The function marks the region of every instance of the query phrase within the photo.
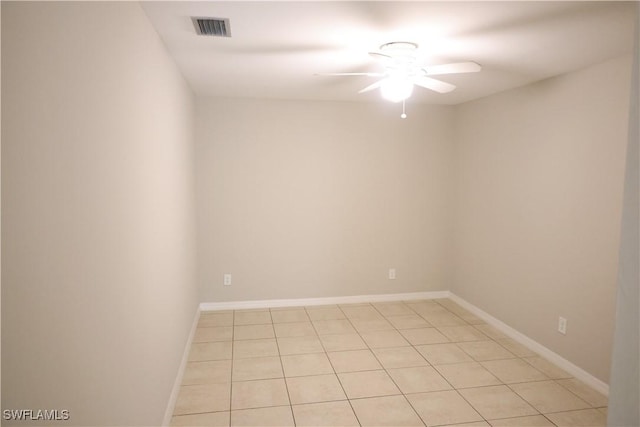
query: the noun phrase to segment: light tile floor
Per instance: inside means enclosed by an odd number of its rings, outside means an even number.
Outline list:
[[[607,398],[523,346],[502,334],[453,302],[446,300],[433,300],[214,312],[202,312],[172,419],[173,426],[452,426],[604,426],[606,422]]]

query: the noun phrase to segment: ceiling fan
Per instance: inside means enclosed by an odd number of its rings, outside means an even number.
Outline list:
[[[474,62],[464,62],[430,66],[425,66],[419,63],[417,56],[418,44],[410,42],[390,42],[380,46],[379,52],[369,52],[369,55],[381,61],[385,72],[375,73],[330,73],[322,75],[341,76],[358,76],[381,77],[381,79],[359,91],[361,93],[380,88],[382,96],[389,101],[396,102],[404,101],[411,96],[414,86],[419,86],[440,93],[446,93],[456,89],[455,85],[429,77],[436,75],[477,72],[481,70],[481,66]]]

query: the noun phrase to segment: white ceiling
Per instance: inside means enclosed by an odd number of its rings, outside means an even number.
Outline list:
[[[378,91],[361,94],[356,92],[375,81],[375,77],[351,77],[319,76],[315,73],[346,72],[376,72],[381,70],[379,63],[366,53],[389,41],[411,41],[420,44],[420,55],[426,65],[475,60],[484,67],[480,73],[438,76],[442,80],[459,86],[453,93],[440,94],[416,87],[410,102],[437,104],[457,104],[574,70],[632,51],[635,2],[397,2],[337,2],[267,2],[153,1],[143,3],[143,8],[194,91],[198,95],[263,98],[358,101],[380,100]],[[215,38],[196,35],[191,16],[230,18],[231,38]]]

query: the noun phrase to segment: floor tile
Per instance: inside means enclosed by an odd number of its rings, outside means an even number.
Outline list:
[[[492,326],[487,324],[480,324],[474,326],[477,330],[481,332],[485,335],[495,340],[508,338],[508,336],[501,332],[499,330]]]
[[[374,308],[370,305],[366,304],[367,305],[341,305],[340,307],[343,312],[347,318],[352,319],[379,319],[384,317]]]
[[[339,401],[335,402],[331,402],[297,405],[292,406],[297,427],[357,427],[360,425],[348,401]]]
[[[200,317],[198,323],[198,327],[208,327],[229,326],[233,326],[233,311],[228,311],[226,312],[201,312]]]
[[[450,340],[446,337],[435,328],[420,328],[416,329],[404,329],[399,332],[413,345],[420,345],[442,343],[446,343]]]
[[[366,332],[361,334],[362,338],[370,348],[398,347],[403,346],[408,346],[410,345],[402,336],[398,331],[392,330],[394,331],[382,331]]]
[[[454,302],[450,300],[438,300],[439,304],[443,306],[448,310],[468,323],[473,324],[481,324],[485,323],[484,321]]]
[[[281,426],[295,426],[291,408],[290,406],[278,406],[276,407],[272,407],[252,409],[235,410],[231,411],[231,426],[245,426],[249,427],[256,426],[272,426],[276,427]]]
[[[366,349],[367,345],[357,333],[351,334],[319,335],[319,337],[324,347],[328,352],[335,351],[355,350],[360,349]]]
[[[548,414],[546,416],[555,424],[559,427],[587,426],[592,427],[605,427],[607,422],[606,416],[598,410],[592,409],[584,409],[586,410],[581,410]]]
[[[334,320],[323,320],[313,321],[312,323],[316,330],[319,335],[336,334],[341,334],[356,333],[356,331],[351,324],[347,319],[338,319]]]
[[[376,357],[385,369],[407,367],[426,366],[430,364],[412,347],[393,347],[391,348],[380,348],[372,350]]]
[[[277,356],[273,357],[258,357],[234,360],[232,378],[233,382],[240,381],[256,380],[263,379],[282,378],[283,376],[282,366],[280,361],[280,357]]]
[[[290,398],[292,404],[299,404],[331,401],[342,400],[346,400],[346,396],[338,379],[335,374],[326,374],[328,375],[310,376],[287,378],[286,381]]]
[[[422,316],[422,314],[427,313],[447,311],[442,306],[432,300],[421,300],[423,301],[417,300],[419,301],[409,301],[405,303],[411,309],[418,314]]]
[[[480,362],[482,366],[483,366],[504,383],[516,383],[536,381],[548,380],[549,378],[529,364],[521,359],[514,359],[494,360],[490,361]]]
[[[553,423],[546,418],[545,416],[541,415],[531,415],[533,416],[519,417],[509,418],[494,420],[488,420],[492,427],[545,427],[549,426],[551,427],[555,427]]]
[[[282,363],[284,368],[285,377],[305,376],[335,373],[325,353],[316,353],[314,354],[293,355],[281,356]]]
[[[350,321],[356,330],[361,333],[364,332],[374,331],[393,330],[395,329],[393,325],[384,319],[351,319]]]
[[[480,421],[484,420],[455,390],[446,391],[412,394],[406,396],[409,401],[418,414],[428,426],[444,425]]]
[[[243,325],[266,324],[271,324],[272,322],[271,316],[269,310],[262,311],[236,311],[234,315],[234,325]]]
[[[487,336],[472,326],[466,325],[468,326],[446,326],[438,327],[439,331],[446,336],[453,342],[480,341],[486,340],[489,338]]]
[[[405,304],[417,313],[424,312],[442,311],[446,311],[446,309],[432,299],[427,300],[415,300],[406,302]]]
[[[451,385],[430,365],[425,367],[419,367],[399,368],[389,369],[388,373],[392,378],[396,384],[404,394],[448,390],[452,389]]]
[[[515,358],[516,356],[494,341],[480,341],[464,342],[458,343],[459,347],[477,361],[483,361],[504,359]]]
[[[527,357],[536,356],[536,353],[531,350],[527,347],[521,344],[510,338],[506,338],[502,339],[499,339],[495,341],[515,355],[519,357]]]
[[[443,309],[441,312],[436,311],[423,313],[419,313],[423,318],[433,326],[437,327],[454,326],[462,326],[467,324],[464,320],[457,316]]]
[[[293,323],[279,323],[273,325],[275,330],[276,337],[288,337],[311,336],[315,336],[316,332],[311,322],[297,322]]]
[[[376,310],[386,317],[390,316],[394,316],[411,315],[416,313],[412,310],[405,304],[401,302],[383,302],[381,303],[374,303],[373,305]]]
[[[300,337],[282,337],[277,339],[280,354],[282,355],[303,354],[324,352],[324,349],[319,338],[316,336],[304,336]]]
[[[462,308],[458,309],[447,308],[451,311],[451,312],[462,319],[466,322],[470,324],[476,325],[477,324],[483,324],[486,322],[472,313]]]
[[[341,383],[349,399],[368,397],[381,396],[400,394],[400,391],[385,371],[380,370],[378,371],[371,371],[344,373],[338,374]]]
[[[262,339],[267,338],[274,338],[275,336],[272,324],[263,324],[259,325],[248,325],[234,326],[233,334],[234,340]]]
[[[542,413],[567,411],[590,408],[587,403],[563,387],[552,381],[544,381],[542,382],[536,382],[510,385],[510,387],[523,398]]]
[[[458,391],[474,408],[477,411],[486,419],[493,419],[519,417],[539,414],[536,410],[524,400],[505,385],[464,389]]]
[[[183,376],[182,383],[184,385],[220,383],[227,383],[231,381],[231,360],[224,360],[220,361],[208,361],[188,362]]]
[[[267,339],[243,340],[237,340],[233,342],[233,358],[235,359],[257,357],[274,356],[278,355],[278,347],[274,338],[269,338]]]
[[[220,360],[232,359],[232,341],[221,341],[219,342],[212,342],[192,343],[190,350],[188,361],[197,361]]]
[[[262,380],[238,382],[233,384],[231,395],[231,410],[242,409],[289,405],[290,404],[284,379],[271,379],[267,380]]]
[[[356,414],[362,426],[389,426],[393,427],[408,426],[424,426],[424,424],[407,401],[404,396],[389,396],[383,397],[371,398],[352,400],[351,403]]]
[[[447,298],[436,298],[434,299],[426,300],[432,304],[431,312],[441,312],[445,311],[446,312],[451,312],[442,304],[440,303],[443,301],[447,302]]]
[[[438,372],[442,375],[456,388],[476,387],[494,385],[500,384],[500,381],[492,374],[478,363],[476,362],[465,362],[465,363],[438,365],[434,365]]]
[[[526,357],[522,359],[527,362],[537,369],[542,372],[550,378],[555,379],[559,379],[572,378],[571,374],[568,373],[558,367],[554,364],[539,356],[533,357]]]
[[[438,304],[448,310],[452,312],[456,312],[458,310],[464,310],[459,304],[452,300],[448,298],[437,298],[432,300],[434,302]]]
[[[346,317],[342,311],[337,307],[327,308],[321,307],[307,307],[306,310],[309,317],[312,321],[317,320],[334,320],[345,319]]]
[[[271,311],[271,316],[274,324],[276,323],[299,322],[309,322],[310,320],[305,309],[299,308],[300,309],[281,310]]]
[[[215,384],[191,385],[181,386],[179,392],[174,411],[174,415],[180,415],[230,410],[230,383],[225,384]]]
[[[209,327],[197,328],[194,334],[193,342],[195,343],[204,342],[231,341],[233,337],[233,327],[228,327]]]
[[[395,328],[400,329],[407,329],[422,328],[431,327],[431,325],[423,318],[416,314],[409,314],[411,315],[395,316],[391,316],[386,318]]]
[[[441,427],[491,427],[490,424],[485,421],[477,421],[475,422],[464,423],[456,424],[449,424]]]
[[[603,394],[590,387],[586,384],[574,378],[570,379],[555,380],[557,383],[563,386],[594,407],[603,407],[608,405],[608,398]]]
[[[192,414],[176,416],[173,416],[171,420],[170,426],[175,427],[228,427],[230,424],[230,411],[224,411],[222,412],[213,412],[197,414]]]
[[[486,323],[485,321],[471,313],[464,313],[466,314],[461,313],[457,315],[466,322],[473,325],[478,325]]]
[[[607,398],[449,299],[300,307],[204,312],[200,314],[172,419],[170,425],[295,425],[380,425],[481,426],[551,426],[553,420],[558,426],[606,425]]]
[[[327,354],[334,369],[337,373],[373,370],[382,369],[382,367],[374,355],[370,350],[367,349],[363,350],[355,350],[336,352],[329,352]]]
[[[456,344],[451,343],[449,344],[436,344],[415,346],[418,352],[427,359],[427,361],[433,365],[467,362],[472,362],[473,360],[469,355],[459,348]]]

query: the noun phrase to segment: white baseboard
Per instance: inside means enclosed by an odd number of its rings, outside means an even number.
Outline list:
[[[200,315],[200,307],[197,307],[192,325],[183,353],[181,361],[174,383],[165,412],[162,426],[166,427],[170,425],[178,396],[184,373],[188,360],[190,350],[195,332],[196,331]]]
[[[433,291],[431,292],[423,292],[392,294],[365,295],[355,296],[330,297],[316,298],[290,299],[266,300],[244,301],[218,302],[208,302],[200,304],[200,311],[210,311],[263,308],[293,307],[296,306],[313,306],[320,305],[341,304],[364,303],[391,301],[405,301],[421,299],[429,299],[446,298],[450,296],[450,291]]]
[[[609,392],[609,385],[595,377],[576,365],[541,344],[516,330],[472,304],[450,292],[449,298],[472,313],[511,338],[530,349],[572,375],[577,379],[585,383],[600,392],[608,396]]]

